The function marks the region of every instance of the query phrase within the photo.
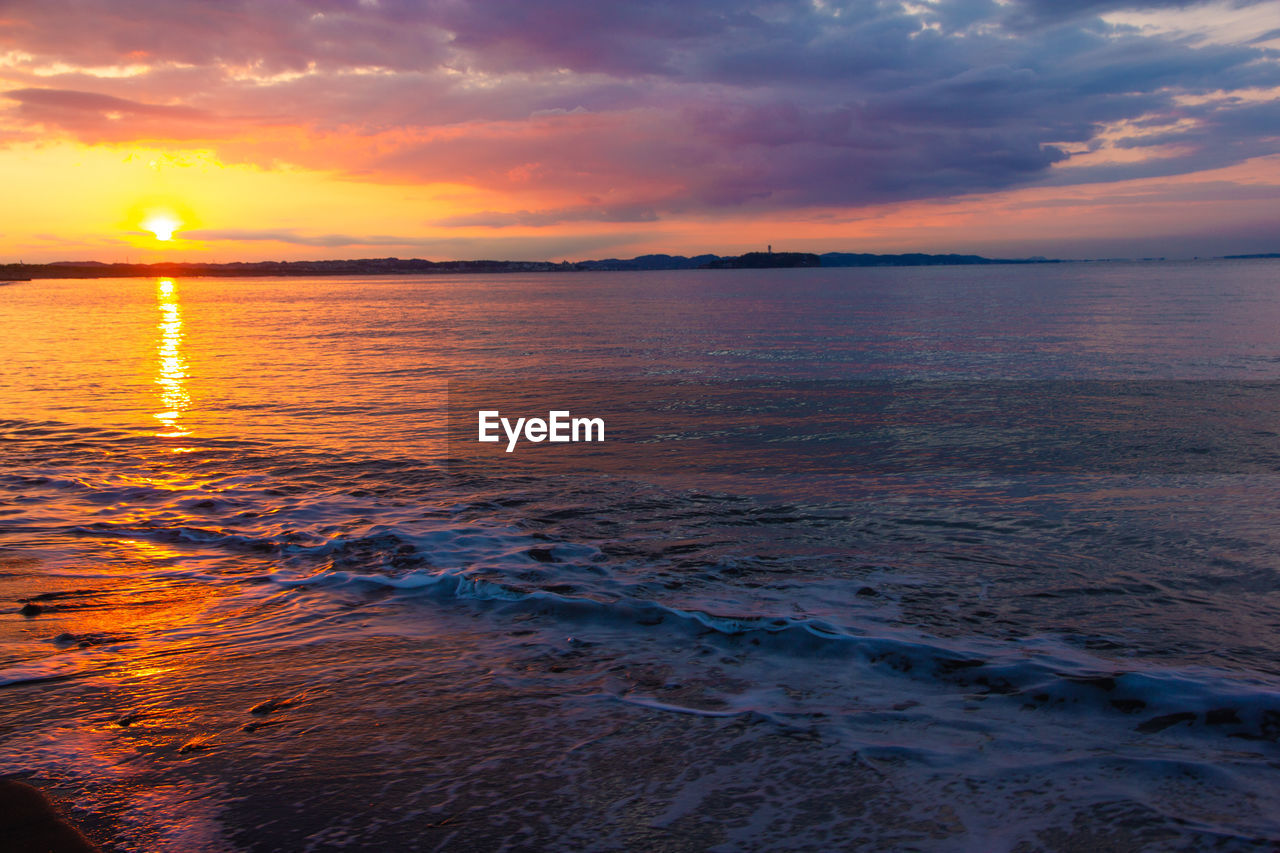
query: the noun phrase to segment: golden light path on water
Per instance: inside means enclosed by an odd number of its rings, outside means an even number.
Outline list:
[[[161,388],[160,399],[164,410],[153,415],[160,423],[161,431],[156,434],[160,437],[174,438],[190,435],[191,431],[181,421],[191,401],[186,389],[187,363],[182,351],[183,335],[183,324],[176,286],[172,279],[159,279],[157,286],[157,300],[160,316],[158,327],[160,334],[157,340],[157,370],[156,383]]]

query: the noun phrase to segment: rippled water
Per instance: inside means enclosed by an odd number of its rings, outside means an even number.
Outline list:
[[[0,597],[0,766],[51,789],[110,850],[539,849],[1251,849],[1280,841],[1280,593],[1280,488],[1280,264],[1260,261],[845,270],[728,271],[405,278],[43,281],[0,288]],[[505,454],[470,442],[479,406],[541,414],[561,403],[610,423],[607,443]]]

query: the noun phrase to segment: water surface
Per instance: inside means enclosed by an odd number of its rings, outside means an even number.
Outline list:
[[[0,696],[0,765],[62,795],[109,849],[832,849],[1251,849],[1279,840],[1280,539],[1275,522],[1280,464],[1280,264],[1232,262],[377,278],[43,281],[5,287],[0,308],[0,501]],[[612,423],[604,448],[480,455],[464,439],[480,398],[529,414],[557,399]]]

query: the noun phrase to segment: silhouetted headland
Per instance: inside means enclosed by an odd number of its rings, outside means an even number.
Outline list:
[[[987,258],[976,255],[941,255],[919,254],[892,255],[832,253],[751,252],[740,256],[697,255],[691,257],[662,254],[645,255],[630,259],[610,259],[569,262],[490,260],[462,260],[438,261],[392,258],[212,263],[208,262],[112,263],[93,261],[0,265],[0,282],[48,278],[313,276],[372,275],[473,274],[584,271],[635,271],[693,269],[940,265],[945,264],[991,264],[1052,262],[1045,259],[1013,260]]]
[[[436,262],[419,259],[382,258],[368,259],[210,263],[178,262],[148,263],[57,262],[46,264],[16,264],[0,265],[0,280],[13,280],[45,278],[203,277],[222,277],[383,275],[542,272],[572,270],[576,266],[566,263],[481,260]]]
[[[629,259],[613,258],[572,262],[489,260],[437,260],[386,258],[302,261],[115,263],[92,261],[67,261],[42,264],[0,264],[0,283],[52,278],[340,276],[447,274],[486,274],[583,271],[648,271],[655,270],[974,265],[1042,264],[1068,262],[1044,257],[1016,259],[992,258],[969,254],[932,254],[920,253],[886,254],[829,252],[821,254],[792,252],[751,252],[740,256],[648,254]],[[1280,253],[1224,256],[1228,259],[1280,258]]]
[[[775,253],[771,252],[751,252],[738,257],[718,258],[707,263],[704,268],[713,269],[747,269],[817,267],[823,265],[818,254],[783,252]]]

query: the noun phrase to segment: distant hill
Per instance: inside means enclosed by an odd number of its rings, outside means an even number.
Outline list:
[[[706,269],[758,269],[816,267],[821,265],[820,256],[811,253],[769,252],[752,252],[740,256],[719,258],[712,260],[705,264]]]
[[[431,261],[422,259],[381,258],[335,260],[210,263],[174,262],[147,264],[107,263],[96,261],[63,261],[41,264],[0,264],[0,283],[45,278],[314,276],[422,275],[427,274],[485,274],[592,271],[640,271],[814,267],[863,267],[1065,263],[1061,260],[1038,257],[1019,259],[1000,259],[968,254],[928,254],[924,253],[882,254],[830,252],[820,254],[785,252],[751,252],[740,256],[647,254],[628,259],[613,258],[572,262],[480,260]],[[1278,259],[1280,253],[1226,255],[1223,259]]]
[[[96,261],[65,261],[42,264],[0,264],[0,280],[19,280],[39,278],[199,277],[470,274],[589,271],[636,271],[706,269],[747,269],[817,267],[919,266],[926,265],[1057,263],[1043,258],[1015,260],[986,258],[978,255],[944,254],[861,254],[845,253],[751,252],[740,256],[647,254],[630,259],[608,259],[571,262],[480,260],[456,261],[386,258],[335,260],[210,263],[172,262],[148,264],[104,263]]]
[[[911,266],[995,264],[1056,263],[1060,261],[1042,258],[1020,259],[994,259],[976,255],[952,254],[923,254],[919,253],[897,254],[870,254],[829,252],[821,255],[821,265],[825,267]]]
[[[98,262],[58,262],[47,264],[18,264],[0,265],[0,279],[43,278],[180,277],[207,277],[377,275],[506,273],[575,270],[575,266],[567,263],[483,260],[434,262],[420,259],[381,258],[375,259],[209,263],[172,262],[148,264],[105,264]]]
[[[625,260],[613,258],[600,260],[590,260],[577,262],[575,266],[588,270],[615,271],[640,270],[673,270],[702,268],[711,261],[717,260],[719,256],[712,254],[706,254],[689,257],[664,254],[648,254]]]

